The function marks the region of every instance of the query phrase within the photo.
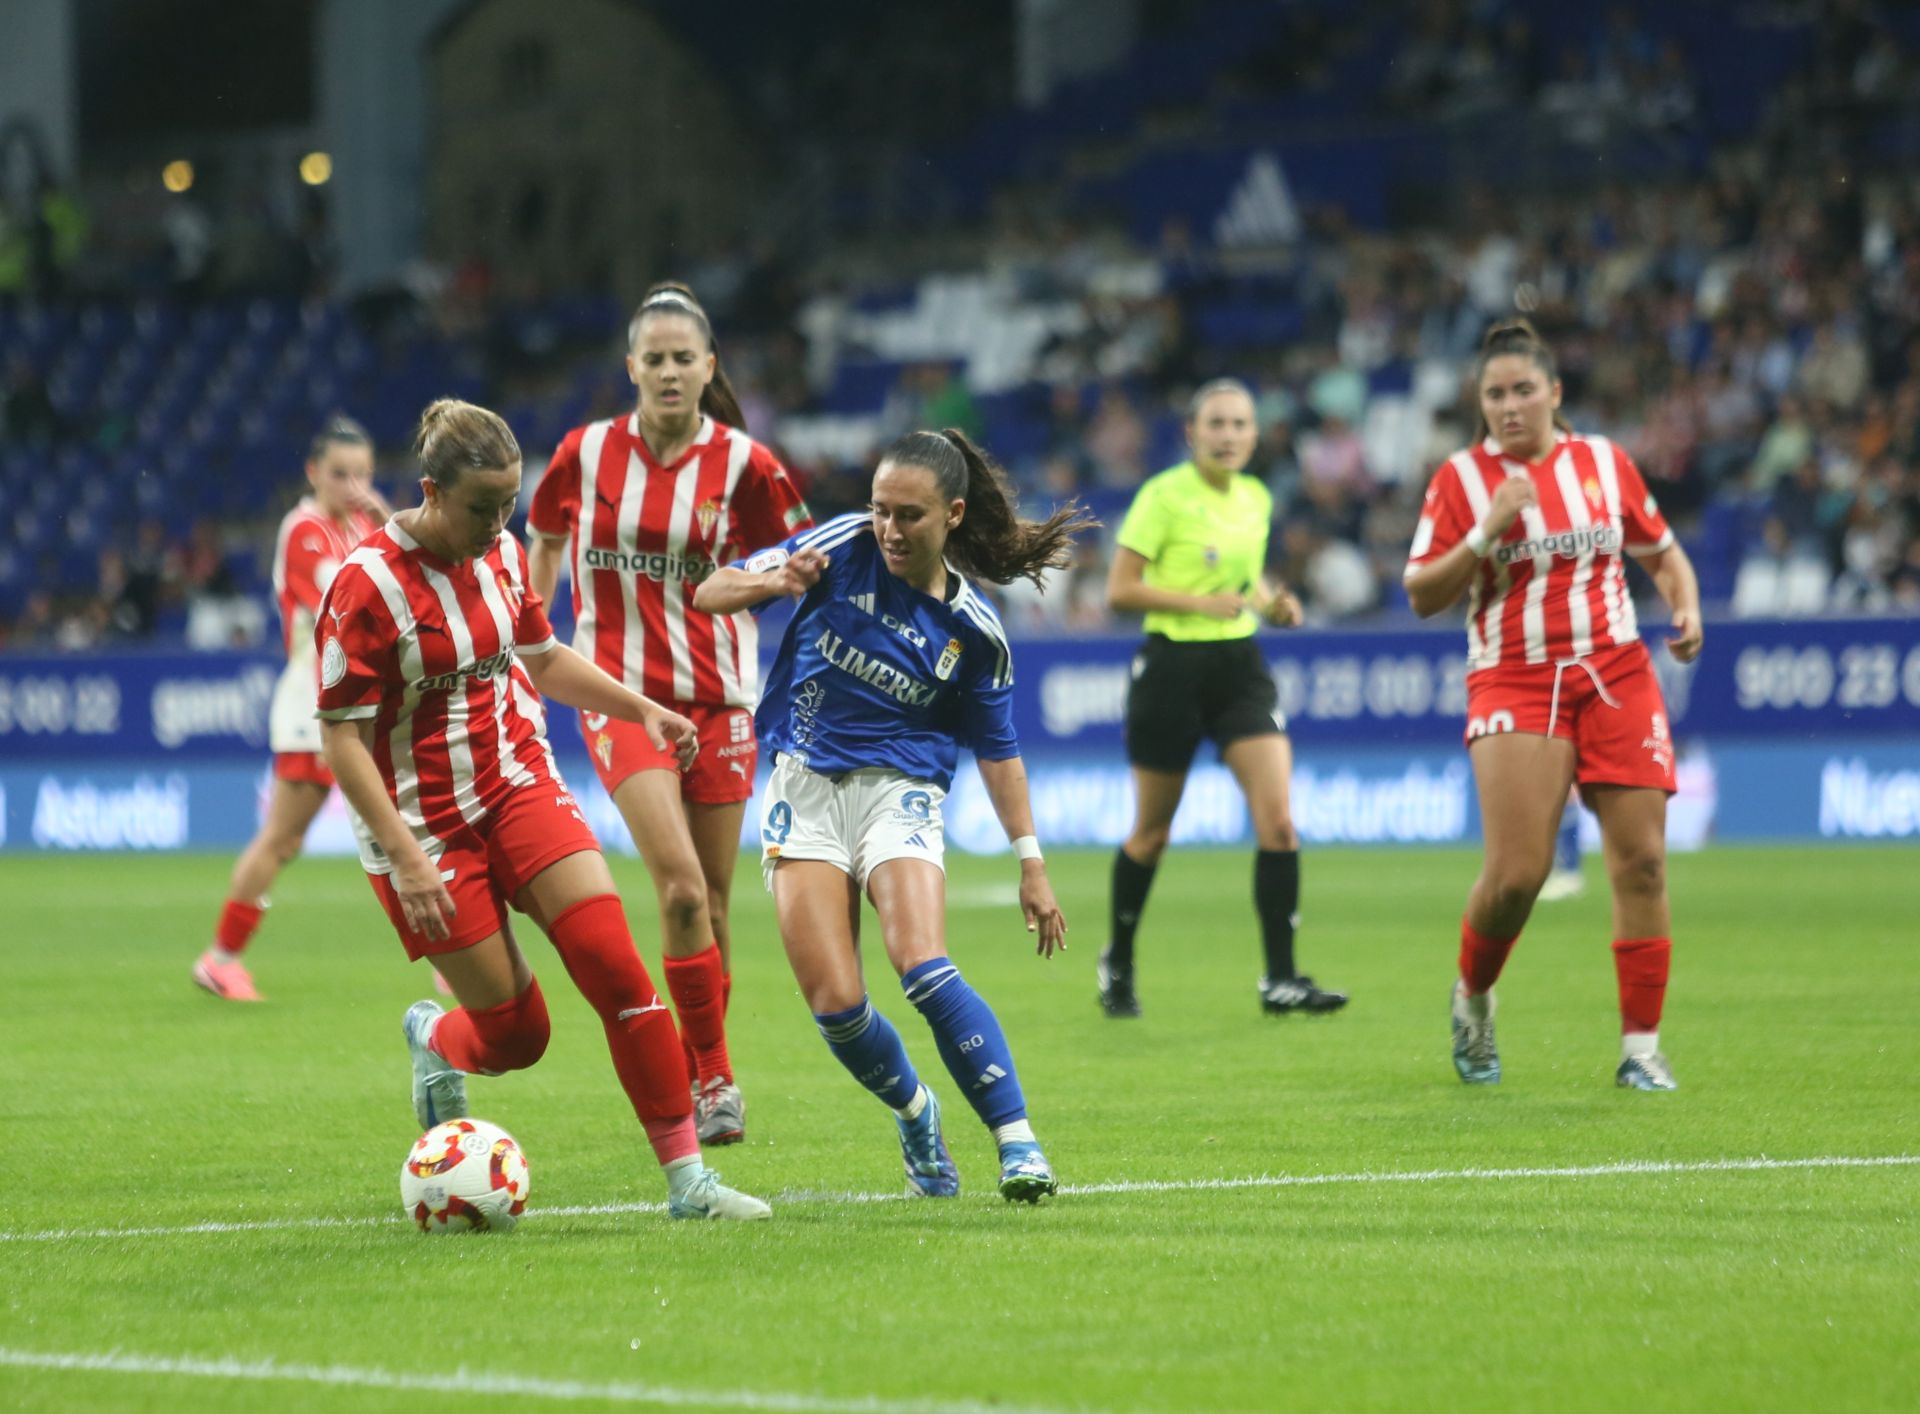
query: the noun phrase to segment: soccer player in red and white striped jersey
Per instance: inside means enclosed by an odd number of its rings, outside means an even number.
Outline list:
[[[273,754],[273,787],[264,821],[235,864],[213,943],[194,961],[193,981],[218,997],[238,1001],[261,1000],[242,956],[268,906],[268,896],[279,871],[296,857],[334,782],[320,757],[320,738],[314,714],[316,689],[313,629],[322,595],[353,548],[383,523],[389,510],[372,486],[373,452],[365,430],[351,419],[337,415],[313,438],[305,469],[311,491],[283,518],[277,536],[272,576],[282,623],[287,663],[277,683],[269,713],[269,743]]]
[[[1651,1091],[1676,1088],[1657,1038],[1672,951],[1665,868],[1665,815],[1675,784],[1673,739],[1650,656],[1641,641],[1624,571],[1626,554],[1642,562],[1672,614],[1671,655],[1690,663],[1702,648],[1702,627],[1696,574],[1629,456],[1602,437],[1573,434],[1558,418],[1561,390],[1550,349],[1526,320],[1491,328],[1477,363],[1483,440],[1445,462],[1429,485],[1405,576],[1415,612],[1428,617],[1467,596],[1469,653],[1467,741],[1478,787],[1485,843],[1484,867],[1468,898],[1452,1007],[1454,1066],[1467,1083],[1496,1083],[1502,1073],[1493,1034],[1493,986],[1551,867],[1557,822],[1571,781],[1599,820],[1614,899],[1613,942],[1622,1021],[1621,1086]]]
[[[656,749],[691,760],[697,748],[692,722],[627,688],[554,639],[541,597],[528,586],[524,553],[505,528],[517,502],[521,452],[505,422],[484,408],[445,399],[426,409],[415,444],[423,472],[423,505],[398,514],[350,555],[323,600],[318,625],[319,707],[326,758],[362,823],[363,864],[411,959],[431,956],[462,1005],[450,1013],[425,1000],[406,1013],[416,1115],[423,1127],[466,1114],[464,1073],[497,1074],[530,1066],[543,1055],[550,1033],[546,1001],[507,924],[507,905],[528,915],[549,936],[576,985],[602,1019],[614,1067],[667,1175],[670,1213],[677,1217],[766,1217],[767,1205],[722,1186],[700,1158],[678,1035],[636,950],[604,859],[551,754],[539,694],[638,726]]]
[[[629,725],[584,712],[580,727],[601,781],[617,806],[653,878],[661,911],[665,975],[681,1023],[703,1143],[736,1143],[744,1134],[744,1103],[734,1077],[723,1023],[731,982],[728,905],[745,803],[752,793],[757,756],[752,714],[758,695],[757,627],[751,613],[707,614],[693,608],[694,589],[714,570],[812,525],[800,493],[776,457],[748,436],[704,311],[684,285],[662,283],[647,293],[630,324],[627,369],[639,393],[635,412],[573,430],[555,453],[529,509],[531,583],[542,598],[551,598],[563,557],[570,565],[577,625],[574,646],[614,677],[692,719],[700,731],[701,757],[685,772]]]

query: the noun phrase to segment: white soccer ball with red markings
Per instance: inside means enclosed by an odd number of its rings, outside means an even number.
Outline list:
[[[438,1234],[473,1231],[511,1232],[525,1211],[529,1192],[529,1168],[518,1143],[500,1127],[480,1119],[462,1118],[444,1122],[425,1132],[413,1145],[400,1171],[402,1209],[423,1231]]]

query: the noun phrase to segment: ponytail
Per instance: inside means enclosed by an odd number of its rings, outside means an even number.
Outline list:
[[[310,441],[307,458],[310,462],[317,461],[324,456],[329,448],[335,445],[372,447],[370,437],[362,425],[350,417],[336,412],[328,418]]]
[[[1078,500],[1058,507],[1042,522],[1017,517],[1017,499],[998,466],[956,428],[941,432],[923,431],[906,434],[888,446],[881,462],[923,467],[933,474],[943,500],[965,500],[964,519],[947,535],[946,554],[963,574],[1003,586],[1023,577],[1041,589],[1044,570],[1065,568],[1071,563],[1075,536],[1100,524]]]
[[[1484,413],[1479,407],[1478,386],[1490,361],[1495,357],[1513,355],[1527,358],[1535,364],[1550,383],[1558,380],[1557,364],[1551,348],[1530,321],[1524,318],[1515,318],[1492,324],[1485,333],[1475,366],[1475,402],[1477,426],[1476,443],[1492,434]],[[1571,426],[1557,408],[1553,415],[1553,425],[1562,431],[1572,432]]]
[[[643,322],[654,315],[678,315],[695,323],[715,360],[714,374],[704,390],[700,402],[701,412],[741,432],[748,432],[738,398],[718,354],[717,344],[707,315],[689,287],[681,282],[663,281],[650,287],[631,319],[629,329],[629,350],[636,344]]]
[[[504,420],[491,410],[456,399],[442,398],[429,405],[422,414],[413,444],[423,475],[442,491],[451,489],[465,469],[502,470],[521,464],[521,450],[513,433]]]

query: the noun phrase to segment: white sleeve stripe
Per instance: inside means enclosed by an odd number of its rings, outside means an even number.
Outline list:
[[[850,512],[837,517],[805,533],[796,542],[796,548],[827,548],[844,542],[863,530],[871,532],[872,521],[869,515],[863,512]]]
[[[1670,526],[1665,533],[1658,541],[1651,543],[1628,543],[1624,547],[1627,552],[1639,556],[1648,556],[1664,552],[1676,543],[1676,538]]]
[[[515,652],[521,655],[540,655],[550,652],[558,646],[558,639],[552,634],[537,644],[514,644]]]
[[[1480,473],[1477,462],[1469,451],[1460,451],[1449,459],[1463,490],[1476,523],[1484,519],[1490,506],[1491,496]]]
[[[956,602],[955,608],[985,634],[996,650],[995,687],[1010,686],[1012,679],[1010,647],[998,625],[987,618],[981,613],[982,605],[963,598]]]
[[[360,720],[377,716],[380,709],[378,704],[379,703],[328,709],[317,709],[315,716],[321,719],[335,721]]]

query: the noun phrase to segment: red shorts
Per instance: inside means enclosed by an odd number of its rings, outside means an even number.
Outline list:
[[[1661,691],[1645,644],[1634,642],[1563,663],[1498,666],[1469,674],[1467,744],[1485,735],[1518,732],[1560,737],[1574,743],[1578,782],[1676,791],[1674,747]]]
[[[435,940],[409,926],[398,895],[388,875],[368,875],[411,960],[465,949],[504,927],[508,902],[546,867],[571,854],[600,849],[575,800],[562,783],[555,783],[511,790],[502,797],[481,825],[465,827],[448,838],[437,863],[456,908],[447,939]]]
[[[320,753],[302,752],[277,752],[273,759],[273,777],[280,780],[311,783],[329,789],[337,783]]]
[[[747,801],[753,792],[758,752],[751,710],[740,707],[674,703],[671,708],[695,722],[700,748],[693,764],[681,776],[682,799],[703,804],[729,804]],[[648,769],[679,770],[673,753],[654,748],[642,726],[582,711],[579,723],[596,771],[609,796],[630,776]]]

